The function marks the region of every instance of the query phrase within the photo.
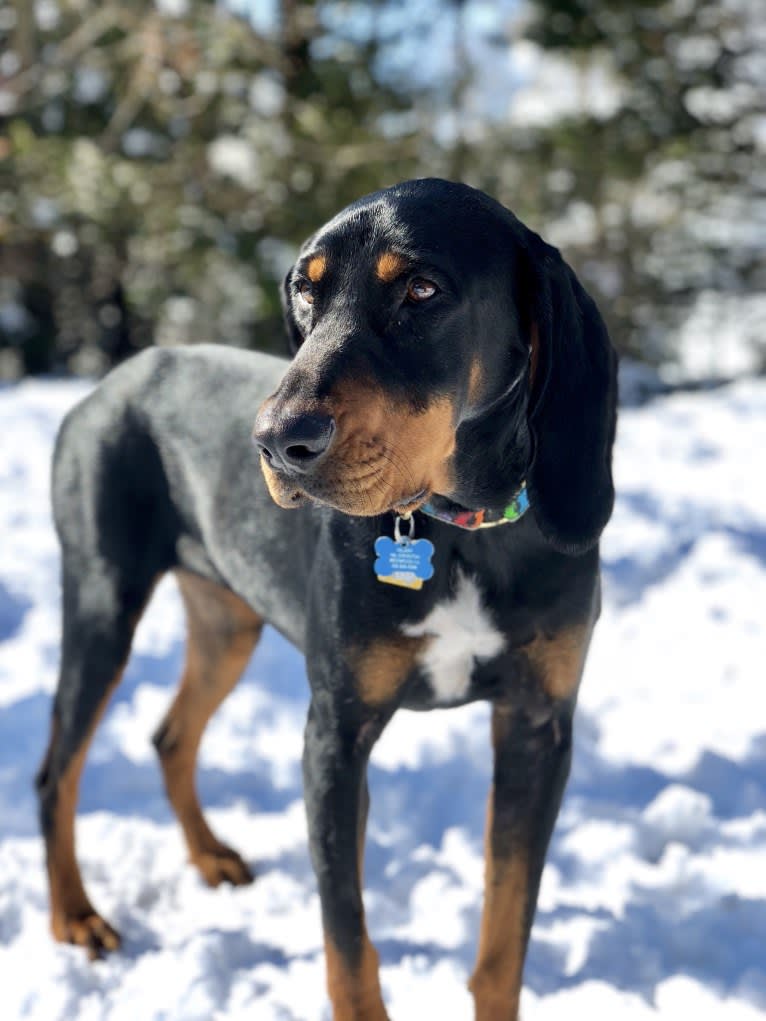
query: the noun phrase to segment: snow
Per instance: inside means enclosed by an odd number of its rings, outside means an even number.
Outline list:
[[[577,711],[573,772],[544,875],[521,1003],[526,1021],[589,1017],[626,1021],[669,1021],[684,1017],[753,1021],[766,1016],[766,725],[760,698],[764,679],[763,608],[766,604],[766,381],[750,380],[702,393],[670,395],[621,413],[616,461],[619,499],[603,545],[605,601]],[[327,1018],[318,898],[307,854],[299,764],[306,692],[302,659],[272,631],[266,634],[245,678],[211,723],[201,754],[200,788],[214,827],[258,869],[257,882],[248,888],[208,890],[185,860],[183,844],[166,804],[148,738],[167,705],[182,662],[182,613],[172,582],[163,581],[139,629],[131,664],[91,750],[82,787],[78,835],[85,880],[97,906],[124,934],[124,952],[94,966],[77,949],[54,945],[48,936],[42,851],[36,827],[32,780],[44,748],[58,656],[58,564],[47,500],[49,461],[56,425],[87,384],[29,381],[0,391],[0,767],[0,973],[3,977],[3,1017],[18,1021],[203,1021],[229,1019],[319,1021]],[[366,885],[369,925],[381,952],[383,984],[392,1019],[470,1018],[471,1000],[466,988],[475,949],[481,903],[483,811],[491,764],[485,707],[398,715],[374,752]]]
[[[730,294],[709,290],[702,290],[697,294],[686,319],[677,334],[676,362],[663,369],[664,378],[690,381],[714,378],[729,379],[755,372],[766,363],[766,295],[761,293],[747,294]]]

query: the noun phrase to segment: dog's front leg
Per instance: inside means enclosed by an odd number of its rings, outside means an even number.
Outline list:
[[[328,990],[335,1021],[388,1021],[381,995],[378,972],[378,956],[367,934],[362,896],[362,867],[368,800],[366,773],[371,748],[382,728],[380,717],[364,713],[357,704],[353,712],[334,704],[332,697],[315,696],[309,710],[303,759],[304,791],[308,820],[311,855],[319,886],[325,942]]]
[[[494,771],[487,815],[485,897],[477,964],[469,985],[475,999],[475,1021],[517,1021],[523,967],[546,851],[570,768],[571,754],[571,706],[555,707],[550,718],[542,723],[530,719],[524,711],[496,705],[493,709],[492,728],[494,751]]]

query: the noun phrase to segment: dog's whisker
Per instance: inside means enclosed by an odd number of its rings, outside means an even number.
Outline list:
[[[385,459],[387,463],[391,464],[400,476],[403,483],[403,489],[410,488],[414,492],[417,487],[414,477],[408,466],[406,457],[402,452],[401,457],[395,447],[387,447],[382,452],[381,456]]]

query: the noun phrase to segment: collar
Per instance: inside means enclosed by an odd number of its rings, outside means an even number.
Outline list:
[[[526,482],[523,482],[510,504],[500,511],[486,509],[472,510],[441,497],[437,497],[421,506],[420,511],[443,522],[471,531],[511,523],[519,520],[529,508],[529,503]]]

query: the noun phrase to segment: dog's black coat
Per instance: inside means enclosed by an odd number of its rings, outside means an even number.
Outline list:
[[[133,628],[157,576],[181,569],[230,590],[305,652],[312,693],[303,763],[313,860],[320,888],[335,1018],[385,1018],[369,962],[358,870],[366,806],[365,765],[375,740],[396,709],[493,700],[495,758],[487,866],[499,877],[522,861],[526,894],[519,905],[522,935],[509,934],[506,964],[499,929],[515,926],[511,907],[500,918],[488,905],[474,989],[481,1021],[515,1018],[522,962],[547,845],[568,771],[575,692],[599,602],[598,539],[612,509],[611,452],[615,426],[616,360],[599,313],[559,254],[492,199],[466,186],[421,179],[367,197],[345,210],[309,240],[285,283],[285,309],[294,362],[214,346],[149,351],[116,370],[66,419],[56,448],[53,489],[55,516],[63,552],[64,648],[52,740],[39,782],[50,871],[61,785],[129,651]],[[516,523],[470,533],[415,512],[417,536],[433,541],[435,574],[419,592],[379,583],[372,572],[374,539],[392,533],[392,510],[432,489],[436,477],[450,486],[437,492],[470,508],[503,509],[526,479],[532,510]],[[477,648],[467,685],[441,701],[424,663],[429,645],[405,637],[468,578],[504,648],[488,659]],[[250,435],[259,408],[256,431],[271,492],[289,511],[269,496]],[[432,282],[438,290],[427,300],[412,300],[412,280]],[[447,451],[438,464],[432,459],[424,430]],[[365,475],[353,458],[363,449],[372,469]],[[404,642],[405,652],[398,675],[389,671]]]

